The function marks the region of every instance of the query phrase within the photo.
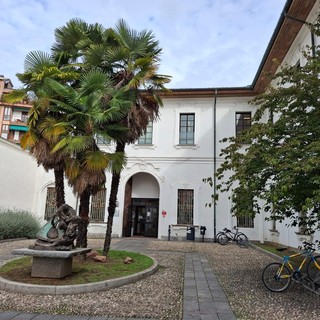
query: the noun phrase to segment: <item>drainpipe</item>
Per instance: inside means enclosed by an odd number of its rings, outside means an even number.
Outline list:
[[[214,230],[214,242],[216,242],[217,241],[216,236],[217,232],[216,231],[216,169],[217,165],[216,146],[216,137],[217,133],[216,128],[216,109],[217,93],[217,89],[215,89],[214,99],[213,118],[214,131],[213,132],[213,143],[214,151],[213,149],[214,154],[214,158],[213,178],[214,198],[213,211],[214,218],[213,220]]]
[[[312,57],[314,58],[316,54],[315,49],[315,35],[313,31],[311,29],[311,43],[312,53]],[[300,23],[302,24],[306,24],[308,22],[303,20],[302,20],[292,16],[288,15],[287,12],[284,12],[284,17]]]

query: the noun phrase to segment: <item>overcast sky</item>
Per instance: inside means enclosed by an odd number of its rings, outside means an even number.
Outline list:
[[[173,76],[168,88],[177,88],[237,87],[250,85],[257,71],[272,34],[279,19],[286,0],[126,0],[0,0],[1,9],[0,14],[0,74],[12,80],[15,88],[21,85],[14,74],[24,72],[24,60],[27,53],[36,50],[49,52],[54,39],[54,29],[63,26],[72,18],[80,18],[89,23],[99,23],[106,27],[114,27],[117,21],[122,18],[128,23],[129,27],[138,31],[145,29],[152,30],[162,49],[162,59],[159,73]]]

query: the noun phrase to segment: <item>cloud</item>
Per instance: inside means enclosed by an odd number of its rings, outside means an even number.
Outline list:
[[[120,18],[124,18],[130,27],[137,30],[148,29],[153,31],[163,50],[160,72],[172,76],[171,88],[180,88],[240,86],[251,84],[286,0],[266,0],[262,1],[250,0],[161,0],[153,2],[142,0],[93,0],[89,1],[81,0],[1,0],[2,8],[0,12],[0,27],[2,31],[0,54],[1,63],[0,74],[10,78],[16,86],[20,85],[14,74],[24,72],[23,62],[27,53],[34,50],[49,51],[54,39],[54,30],[73,18],[80,18],[89,23],[99,22],[106,27],[113,27]]]

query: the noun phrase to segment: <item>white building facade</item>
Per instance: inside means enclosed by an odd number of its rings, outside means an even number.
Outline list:
[[[275,58],[283,64],[296,64],[298,60],[303,64],[302,47],[318,40],[311,36],[310,31],[302,21],[315,22],[320,1],[288,0],[284,9],[288,16],[281,15],[277,26],[259,68],[256,76],[251,86],[239,88],[175,89],[172,94],[163,97],[163,106],[159,120],[149,126],[145,135],[134,144],[126,147],[128,162],[122,173],[118,194],[118,203],[113,225],[113,237],[147,236],[162,239],[187,239],[187,228],[191,227],[195,232],[195,240],[201,239],[200,226],[206,226],[205,241],[213,240],[215,233],[226,227],[231,228],[237,225],[251,240],[276,242],[296,247],[300,244],[302,238],[293,227],[288,229],[285,224],[266,222],[264,214],[257,215],[254,219],[244,219],[238,220],[230,214],[231,205],[228,194],[219,194],[219,200],[216,206],[208,207],[205,203],[210,203],[213,190],[208,184],[203,182],[203,178],[213,177],[214,170],[225,160],[219,157],[221,150],[228,145],[220,140],[235,135],[249,125],[255,110],[249,101],[257,95],[265,90],[268,82],[265,72],[275,73],[278,67],[274,62]],[[53,174],[44,172],[27,153],[17,149],[12,153],[12,145],[0,138],[1,164],[5,158],[7,164],[0,167],[1,180],[0,199],[0,207],[20,208],[34,212],[45,221],[54,207],[54,181]],[[104,237],[108,217],[107,210],[110,191],[111,175],[107,173],[106,188],[91,200],[89,235],[96,237]],[[79,202],[70,189],[66,188],[66,202],[77,210]],[[106,142],[99,145],[104,150],[112,150],[113,146]],[[16,171],[9,164],[14,159]],[[8,183],[10,188],[4,191],[3,187]]]

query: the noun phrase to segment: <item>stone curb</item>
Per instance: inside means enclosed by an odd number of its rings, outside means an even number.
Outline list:
[[[158,269],[158,263],[154,258],[150,257],[153,261],[153,265],[149,268],[140,272],[127,276],[109,280],[102,281],[94,283],[77,285],[54,286],[38,285],[28,284],[17,282],[11,281],[0,277],[0,290],[3,290],[11,292],[16,292],[26,294],[56,295],[63,295],[80,294],[92,292],[103,291],[122,286],[128,284],[133,283],[152,275],[156,273]]]
[[[265,254],[270,256],[271,257],[275,258],[275,260],[277,260],[282,261],[282,257],[276,254],[266,250],[254,244],[250,243],[249,246],[256,250],[257,250]]]

